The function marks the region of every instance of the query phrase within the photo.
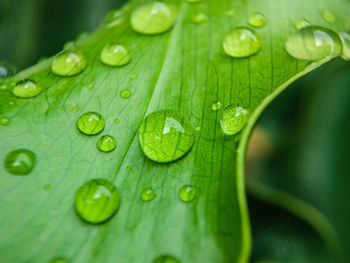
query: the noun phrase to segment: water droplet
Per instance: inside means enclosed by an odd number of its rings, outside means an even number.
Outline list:
[[[70,51],[66,50],[59,53],[54,57],[51,68],[53,72],[54,73],[60,76],[72,76],[76,75],[80,73],[86,68],[87,64],[87,62],[85,57],[82,52],[76,51]]]
[[[151,2],[140,5],[136,9],[132,11],[131,16],[131,25],[134,30],[139,33],[146,34],[159,34],[168,31],[173,25],[175,21],[176,12],[172,7],[165,3],[156,1],[157,2]]]
[[[76,194],[75,201],[75,208],[78,215],[84,220],[90,223],[98,224],[104,222],[112,217],[116,212],[120,204],[120,196],[118,191],[114,185],[110,182],[104,179],[92,179],[83,184],[78,190]]]
[[[297,21],[294,26],[296,26],[294,27],[298,30],[302,28],[306,27],[310,25],[310,22],[305,19],[300,19],[302,20]]]
[[[250,25],[258,28],[262,27],[266,24],[266,20],[265,16],[261,13],[255,12],[257,13],[254,13],[249,17],[248,22]]]
[[[321,15],[325,21],[329,23],[333,23],[335,21],[335,17],[333,13],[331,11],[327,10],[322,10],[321,13]]]
[[[15,74],[17,71],[16,67],[10,63],[2,61],[0,61],[0,79],[9,77]]]
[[[125,46],[113,43],[108,43],[103,49],[101,53],[101,61],[105,64],[109,66],[121,66],[125,65],[129,63],[131,59],[131,55],[127,48]]]
[[[78,108],[77,109],[76,107],[72,109],[74,113],[75,112],[78,112],[79,111]]]
[[[107,13],[107,15],[105,17],[105,23],[109,23],[115,20],[119,19],[124,16],[124,12],[120,9],[114,9]]]
[[[191,16],[191,21],[198,24],[207,22],[208,20],[208,16],[206,14],[202,13],[198,13]]]
[[[86,87],[89,89],[93,89],[94,87],[94,85],[92,84],[90,84]]]
[[[26,175],[31,172],[35,164],[35,158],[36,160],[35,154],[31,151],[27,149],[19,149],[11,151],[6,157],[4,163],[4,167],[7,171],[8,172],[15,175]]]
[[[119,122],[119,119],[115,119],[114,122],[115,124],[119,124],[120,120]]]
[[[155,263],[180,263],[180,261],[174,257],[169,255],[165,255],[158,257],[152,262]]]
[[[129,166],[125,169],[130,172],[132,169],[132,168],[133,167]]]
[[[235,17],[237,15],[235,11],[231,9],[232,10],[227,10],[225,13],[225,15],[231,17]]]
[[[52,259],[49,263],[70,263],[70,261],[69,260],[65,258],[59,257],[60,258],[56,258]]]
[[[83,133],[87,135],[94,135],[98,134],[103,131],[103,130],[105,126],[105,121],[103,117],[98,113],[94,112],[89,112],[82,114],[77,121],[77,126],[79,130]]]
[[[292,56],[298,59],[317,61],[326,57],[334,57],[340,55],[342,50],[342,46],[341,41],[336,33],[331,30],[318,26],[309,26],[300,29],[288,38],[286,44],[286,51]]]
[[[233,105],[230,105],[224,109],[220,122],[221,127],[223,131],[226,135],[234,135],[241,131],[245,125],[249,117],[249,110],[246,109],[242,107]]]
[[[201,128],[200,126],[197,126],[195,130],[198,132],[202,129]]]
[[[151,188],[148,188],[144,189],[141,193],[141,197],[140,195],[142,201],[148,202],[154,200],[156,197],[156,192]]]
[[[63,48],[63,50],[71,50],[75,49],[76,45],[75,47],[75,42],[73,41],[66,41],[68,42],[64,43]]]
[[[212,110],[215,111],[220,110],[222,106],[222,105],[220,101],[217,101],[213,103],[212,106]]]
[[[13,89],[12,92],[14,96],[21,98],[29,98],[34,97],[40,94],[42,90],[40,86],[37,85],[34,81],[26,79],[28,80],[19,81]]]
[[[137,78],[137,74],[131,74],[130,77],[130,79],[136,79]]]
[[[5,117],[0,117],[0,125],[5,126],[9,124],[9,119]]]
[[[228,34],[226,36],[222,44],[224,50],[226,54],[230,56],[239,58],[243,57],[247,57],[256,54],[261,48],[261,41],[259,36],[255,32],[250,29],[246,27],[237,27],[232,31]]]
[[[181,188],[179,192],[179,197],[181,201],[186,202],[190,202],[194,201],[197,196],[197,189],[192,186],[188,185],[186,185]]]
[[[121,91],[120,94],[121,97],[127,99],[125,98],[129,98],[131,96],[131,92],[129,90],[125,89]]]
[[[115,138],[109,135],[105,135],[101,137],[100,137],[97,143],[97,145],[98,149],[104,152],[109,152],[113,151],[116,147],[117,146],[117,142],[116,142]]]
[[[349,34],[345,32],[340,32],[339,35],[341,39],[342,43],[342,53],[341,57],[345,60],[350,60],[350,34]]]
[[[190,151],[194,143],[194,131],[192,127],[179,116],[176,112],[168,110],[159,110],[148,115],[141,124],[139,134],[139,139],[141,148],[146,156],[153,161],[161,163],[166,163],[174,161],[182,157]]]
[[[46,190],[50,190],[52,187],[52,186],[48,184],[44,186],[45,191]]]

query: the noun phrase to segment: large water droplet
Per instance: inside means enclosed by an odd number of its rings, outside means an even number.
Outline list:
[[[98,224],[103,222],[111,218],[116,212],[119,207],[120,203],[120,196],[118,191],[114,185],[110,182],[104,179],[92,179],[83,184],[78,190],[76,194],[75,201],[75,208],[78,215],[84,220],[90,223]]]
[[[151,188],[148,188],[144,189],[141,193],[140,197],[142,198],[140,199],[146,202],[149,202],[155,199],[156,197],[156,192]]]
[[[153,161],[161,163],[166,163],[174,161],[182,157],[190,151],[194,143],[194,131],[192,127],[179,116],[176,112],[168,110],[161,110],[149,114],[143,121],[140,126],[139,137],[141,148],[146,156]]]
[[[104,152],[109,152],[113,151],[116,147],[117,146],[117,142],[116,142],[115,138],[109,135],[105,135],[101,137],[100,137],[97,143],[97,145],[98,149]]]
[[[103,117],[98,113],[94,112],[88,112],[83,114],[82,114],[77,121],[77,128],[83,133],[87,135],[94,135],[98,134],[103,131],[103,130],[105,126],[105,121]]]
[[[101,61],[105,64],[109,66],[121,66],[125,65],[129,63],[131,59],[131,56],[128,50],[125,46],[113,43],[108,43],[103,49],[101,53]]]
[[[60,258],[56,258],[52,259],[49,263],[70,263],[70,261],[69,260],[65,258],[59,257]]]
[[[217,111],[221,109],[222,105],[220,101],[217,101],[212,104],[212,109],[213,111]]]
[[[9,77],[13,75],[17,72],[17,70],[15,66],[9,63],[4,61],[0,61],[0,79]]]
[[[5,117],[0,117],[0,125],[5,126],[9,124],[9,119]]]
[[[53,72],[54,73],[60,76],[72,76],[76,75],[80,73],[86,68],[87,64],[87,62],[85,57],[82,52],[76,51],[70,51],[66,50],[59,53],[54,57],[51,68]]]
[[[241,131],[242,129],[245,125],[249,117],[249,110],[246,109],[242,107],[233,105],[230,105],[224,109],[220,122],[221,127],[223,131],[226,135],[234,135]]]
[[[342,50],[342,46],[341,41],[336,33],[328,29],[318,26],[310,26],[302,28],[288,38],[286,44],[286,51],[292,56],[298,59],[309,60],[316,61],[328,57],[334,57],[340,55]]]
[[[180,263],[180,261],[174,257],[169,255],[165,255],[158,257],[152,262],[155,263]]]
[[[16,175],[26,175],[31,172],[35,164],[35,154],[31,151],[27,149],[19,149],[11,151],[6,157],[4,163],[4,168],[10,173]]]
[[[121,90],[120,94],[122,98],[126,98],[125,99],[130,97],[131,96],[131,92],[129,90],[125,89],[124,89],[122,90]]]
[[[321,13],[321,15],[325,21],[329,23],[333,23],[335,21],[335,17],[333,13],[331,11],[327,10],[322,10]]]
[[[182,187],[179,192],[179,197],[181,201],[186,202],[191,202],[195,200],[197,196],[197,189],[190,185],[186,185]]]
[[[251,56],[257,53],[261,48],[261,41],[259,36],[255,32],[250,29],[246,27],[238,27],[226,35],[222,44],[224,50],[227,55],[238,58]]]
[[[136,9],[132,11],[131,16],[131,25],[134,30],[139,33],[146,34],[159,34],[165,32],[170,29],[173,25],[175,21],[176,13],[173,7],[165,3],[156,1],[157,2],[151,2],[140,5]]]
[[[24,80],[19,82],[18,82],[12,91],[13,95],[20,98],[29,98],[34,97],[40,94],[42,90],[40,86],[35,83],[34,81],[30,80]]]
[[[207,22],[208,20],[208,16],[206,14],[202,13],[195,13],[197,14],[193,14],[191,17],[191,21],[198,24]]]
[[[341,39],[342,43],[342,53],[341,57],[345,60],[350,60],[350,34],[349,34],[345,32],[340,32],[339,35]]]
[[[310,22],[305,19],[300,19],[302,20],[298,20],[295,24],[296,25],[294,25],[297,30],[301,29],[302,28],[306,27],[310,25]]]
[[[250,25],[258,28],[262,27],[266,24],[266,20],[265,16],[261,13],[255,12],[257,13],[254,13],[249,17],[248,22]]]

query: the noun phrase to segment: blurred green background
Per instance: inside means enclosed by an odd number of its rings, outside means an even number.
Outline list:
[[[350,262],[350,256],[346,251],[350,246],[350,92],[350,64],[339,59],[329,63],[293,84],[268,107],[258,124],[264,136],[258,137],[254,143],[263,146],[254,148],[248,159],[248,167],[247,176],[272,188],[282,190],[313,205],[326,217],[333,226],[338,236],[344,253],[343,262]],[[82,32],[90,32],[100,24],[107,12],[122,5],[126,1],[120,0],[0,0],[0,60],[12,63],[20,70],[36,63],[41,58],[53,55],[61,50],[64,43],[75,38]],[[253,236],[253,246],[252,261],[272,260],[277,262],[320,263],[330,261],[327,255],[327,249],[318,232],[309,224],[285,210],[249,195],[249,203]]]

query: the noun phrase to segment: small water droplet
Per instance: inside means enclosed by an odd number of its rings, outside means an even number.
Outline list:
[[[167,110],[159,110],[148,115],[141,124],[139,134],[139,138],[141,149],[148,158],[156,162],[163,163],[171,162],[179,159],[189,152],[193,146],[195,137],[193,128],[179,116],[179,114],[173,111]]]
[[[295,24],[296,25],[294,25],[297,30],[301,29],[302,28],[306,27],[310,25],[310,22],[305,19],[300,19],[302,20],[298,20]]]
[[[186,185],[182,187],[179,192],[179,197],[181,201],[186,202],[191,202],[195,200],[197,196],[197,189],[190,185]]]
[[[217,101],[212,104],[212,109],[213,111],[217,111],[221,109],[222,105],[220,101]]]
[[[120,123],[119,119],[115,119],[114,122],[115,124],[119,124]]]
[[[249,110],[244,108],[240,106],[232,105],[230,105],[224,109],[220,122],[221,127],[223,131],[226,135],[234,135],[241,131],[245,125],[249,117]]]
[[[132,169],[132,167],[131,166],[127,166],[126,170],[130,172]]]
[[[80,73],[86,68],[87,64],[87,62],[85,57],[82,52],[76,51],[70,51],[66,50],[59,53],[54,57],[51,68],[53,73],[60,76],[72,76],[76,75]]]
[[[237,27],[228,34],[227,34],[222,44],[225,52],[228,56],[239,58],[243,57],[247,57],[256,54],[261,48],[261,41],[259,36],[252,30],[246,27]]]
[[[131,55],[127,48],[124,46],[119,44],[113,43],[108,43],[103,49],[100,57],[102,62],[107,65],[110,66],[121,66],[125,65],[129,63],[131,59]]]
[[[94,85],[92,84],[90,84],[86,87],[89,89],[93,89],[94,87]]]
[[[153,262],[154,263],[180,263],[180,261],[174,257],[169,255],[162,255],[164,256],[160,256],[156,258]]]
[[[76,108],[76,107],[71,110],[74,112],[78,112],[79,111],[78,108]]]
[[[120,9],[114,9],[107,13],[107,15],[105,17],[105,23],[109,23],[124,16],[124,12]]]
[[[125,89],[123,90],[121,90],[120,95],[123,99],[124,97],[125,99],[130,97],[131,96],[131,92],[129,90]]]
[[[259,28],[264,26],[265,24],[266,26],[266,20],[265,16],[261,13],[255,12],[257,13],[254,13],[249,17],[248,22],[251,26]]]
[[[8,172],[15,175],[26,175],[31,172],[35,164],[35,158],[36,160],[35,154],[31,151],[27,149],[19,149],[11,151],[6,157],[4,163],[4,167],[6,170]]]
[[[197,14],[193,14],[191,17],[191,21],[198,24],[207,22],[208,20],[208,16],[206,14],[202,13],[195,13]]]
[[[341,41],[336,33],[329,29],[318,26],[309,26],[300,29],[288,38],[286,44],[286,51],[293,57],[298,59],[316,61],[328,57],[335,57],[341,54],[342,48]]]
[[[134,9],[131,14],[131,25],[134,30],[139,33],[146,34],[159,34],[168,31],[173,25],[175,21],[176,13],[172,6],[165,3],[156,1],[157,2],[151,2],[143,4]]]
[[[77,128],[83,133],[87,135],[94,135],[98,134],[103,131],[103,130],[105,126],[105,121],[103,117],[98,113],[94,112],[88,112],[83,114],[82,114],[77,121]]]
[[[49,263],[70,263],[70,261],[68,259],[61,257],[57,258],[55,258],[50,261]]]
[[[195,130],[198,132],[202,129],[201,128],[200,126],[197,126]]]
[[[130,79],[136,79],[137,78],[137,74],[131,74],[130,77]]]
[[[111,218],[117,211],[119,207],[120,203],[120,196],[119,192],[114,185],[110,182],[104,179],[99,179],[90,180],[83,184],[78,190],[75,197],[75,207],[76,211],[80,218],[90,223],[96,224],[104,222]]]
[[[327,10],[322,10],[321,13],[321,15],[325,21],[329,23],[333,23],[335,21],[335,17],[333,13],[331,11]]]
[[[34,97],[40,94],[42,90],[40,86],[36,84],[33,80],[30,80],[26,79],[28,80],[19,81],[13,89],[12,91],[13,95],[19,98],[29,98]]]
[[[141,193],[140,197],[142,198],[140,199],[146,202],[149,202],[155,199],[156,197],[156,192],[151,188],[148,188],[144,189]]]
[[[5,126],[9,124],[9,119],[5,117],[0,117],[0,125]]]
[[[114,137],[109,135],[105,135],[101,137],[100,137],[97,143],[97,145],[98,149],[104,152],[110,152],[114,150],[116,148],[117,144],[117,143]]]
[[[52,187],[52,186],[48,184],[44,186],[45,191],[46,190],[50,190]]]
[[[63,48],[63,50],[74,50],[76,46],[75,47],[75,42],[73,41],[66,41],[68,42],[64,43]]]
[[[339,35],[342,42],[342,53],[341,57],[345,60],[350,60],[350,34],[349,34],[345,32],[340,32]]]
[[[236,11],[235,11],[231,9],[232,10],[227,10],[225,13],[225,15],[231,17],[235,17],[237,15]]]
[[[15,74],[17,71],[16,67],[12,64],[4,61],[0,61],[0,79],[6,78],[11,76]]]

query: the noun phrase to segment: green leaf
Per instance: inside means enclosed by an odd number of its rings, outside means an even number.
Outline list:
[[[311,23],[335,29],[344,30],[343,20],[346,16],[346,1],[262,1],[258,0],[244,1],[217,0],[194,3],[170,1],[178,11],[176,23],[170,31],[161,35],[149,36],[138,34],[130,28],[129,19],[130,11],[141,1],[133,1],[123,9],[124,15],[76,42],[77,49],[85,54],[88,62],[86,70],[74,77],[59,78],[50,71],[51,58],[20,73],[4,83],[9,87],[0,91],[0,114],[10,120],[9,124],[0,128],[1,162],[9,151],[19,148],[26,148],[35,152],[37,160],[33,171],[27,176],[12,176],[1,167],[0,261],[5,262],[46,262],[55,257],[64,257],[76,262],[149,262],[162,255],[171,255],[183,262],[247,262],[250,249],[250,235],[243,180],[245,150],[251,129],[266,106],[293,81],[327,61],[327,59],[310,65],[305,61],[297,61],[286,53],[284,46],[287,37],[296,31],[292,23],[306,17]],[[159,109],[175,110],[194,127],[198,127],[194,146],[189,154],[177,162],[168,165],[153,163],[142,154],[137,137],[139,126],[145,116]],[[76,214],[73,207],[75,192],[83,183],[92,178],[103,178],[114,182],[120,193],[121,201],[117,214],[109,221],[100,225],[91,225],[83,222]],[[223,37],[236,26],[247,25],[248,16],[254,12],[262,12],[266,17],[267,25],[255,30],[262,40],[262,49],[253,57],[237,59],[226,56],[221,48]],[[96,143],[99,136],[83,136],[76,128],[77,117],[88,111],[99,112],[107,122],[103,134],[113,135],[117,140],[117,149],[109,154],[97,150]],[[252,114],[241,134],[234,136],[224,136],[219,123],[222,110],[212,111],[212,104],[219,100],[224,107],[234,103],[249,108]],[[100,62],[99,55],[103,47],[113,40],[128,47],[132,55],[131,63],[123,67],[111,69]],[[42,94],[32,99],[18,99],[12,95],[10,82],[30,78],[43,88]],[[194,185],[199,191],[198,199],[190,203],[182,203],[177,195],[183,185]],[[156,191],[157,199],[147,203],[140,200],[140,193],[149,186]],[[330,9],[337,19],[330,25],[321,18],[320,10]],[[201,24],[192,23],[191,16],[199,12],[207,13],[208,21]],[[126,100],[119,95],[123,89],[130,89],[132,96]],[[235,17],[225,15],[230,10],[237,11]]]

